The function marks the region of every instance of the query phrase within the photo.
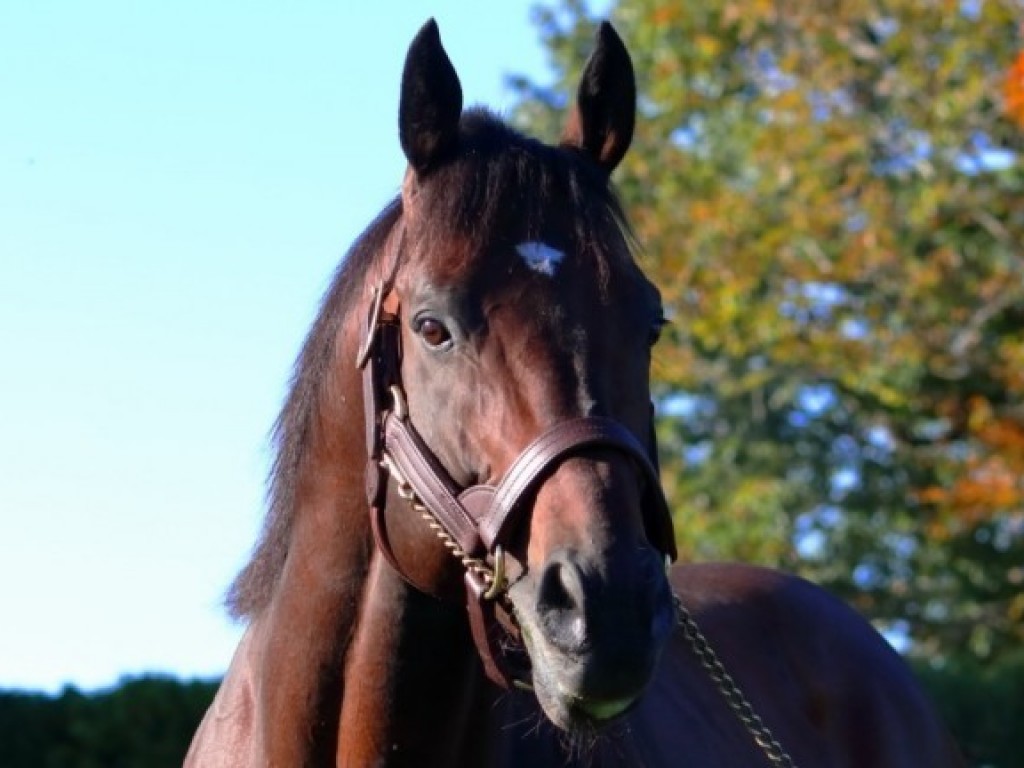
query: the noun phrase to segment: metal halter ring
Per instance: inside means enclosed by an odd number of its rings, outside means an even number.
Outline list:
[[[505,556],[504,550],[499,544],[494,551],[494,565],[491,585],[483,595],[484,599],[491,600],[495,599],[501,595],[506,587]]]
[[[393,410],[395,417],[401,421],[405,421],[407,417],[408,413],[407,405],[401,388],[394,384],[390,389],[393,405]]]

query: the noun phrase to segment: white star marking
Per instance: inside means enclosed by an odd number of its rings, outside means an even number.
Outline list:
[[[542,242],[532,241],[522,243],[516,246],[517,253],[521,256],[527,267],[536,272],[549,276],[554,276],[558,268],[565,257],[565,253]]]

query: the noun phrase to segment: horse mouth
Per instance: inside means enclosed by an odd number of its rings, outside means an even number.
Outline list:
[[[577,696],[571,693],[562,691],[564,699],[572,710],[581,712],[584,717],[598,723],[611,722],[628,711],[638,700],[638,696],[605,699],[595,698],[585,698]]]
[[[615,697],[604,697],[588,695],[571,687],[553,680],[541,671],[542,667],[534,660],[533,686],[538,702],[548,719],[556,726],[568,732],[591,732],[603,729],[619,720],[632,710],[639,701],[642,691]]]
[[[535,640],[535,634],[520,620],[523,647],[530,661],[530,674],[533,691],[541,708],[549,720],[557,727],[568,732],[592,732],[601,730],[618,721],[630,712],[639,702],[645,686],[636,690],[609,696],[588,693],[572,681],[583,678],[582,669],[586,664],[586,659],[568,658],[556,650],[545,647],[544,640]]]

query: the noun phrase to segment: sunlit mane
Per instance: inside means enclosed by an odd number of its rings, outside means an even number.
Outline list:
[[[296,360],[288,395],[272,430],[272,439],[276,452],[268,482],[268,508],[262,533],[251,558],[230,587],[226,600],[231,615],[237,618],[254,615],[269,601],[274,584],[284,563],[295,514],[294,503],[296,475],[307,439],[310,421],[320,394],[320,385],[326,372],[334,362],[334,339],[344,319],[357,305],[364,292],[365,276],[401,215],[401,206],[397,200],[389,204],[356,241],[340,265],[322,302],[320,310]]]

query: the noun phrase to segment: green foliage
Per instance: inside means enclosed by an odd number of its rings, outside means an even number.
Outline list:
[[[123,681],[113,689],[88,696],[69,686],[57,697],[21,692],[0,692],[0,766],[10,768],[178,768],[182,762],[193,734],[215,693],[219,681],[180,681],[163,677],[145,677]]]
[[[936,704],[970,764],[995,768],[1024,768],[1024,752],[1019,726],[1024,720],[1024,653],[1018,651],[986,666],[971,658],[958,657],[938,666],[922,663],[915,665],[916,674]]]
[[[1024,143],[1019,126],[1002,114],[1003,82],[1017,55],[1021,6],[1007,0],[970,3],[907,0],[812,3],[721,0],[618,0],[610,13],[636,60],[640,113],[635,143],[615,179],[644,249],[641,258],[662,291],[672,325],[655,355],[665,485],[674,506],[681,554],[686,559],[735,558],[793,569],[843,595],[880,624],[910,634],[917,654],[938,658],[967,648],[980,658],[996,658],[1024,641],[1024,250]],[[542,88],[520,77],[522,126],[553,139],[597,24],[581,0],[536,10],[541,37],[550,52],[555,83]]]

